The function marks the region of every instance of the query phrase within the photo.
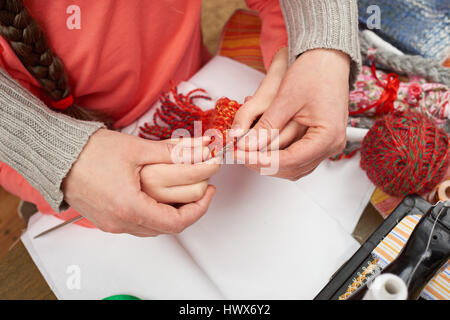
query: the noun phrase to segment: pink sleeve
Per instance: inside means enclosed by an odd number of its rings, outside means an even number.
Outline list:
[[[0,161],[0,184],[5,190],[14,195],[17,196],[23,200],[35,204],[40,212],[46,214],[51,214],[63,220],[68,220],[81,215],[70,207],[67,211],[59,213],[55,212],[39,192],[31,186],[27,180],[16,171],[4,163]],[[93,228],[95,227],[90,221],[83,219],[75,223],[88,228]]]
[[[278,0],[246,0],[248,7],[253,10],[257,11],[262,21],[261,40],[261,48],[265,67],[268,69],[272,61],[273,57],[278,51],[280,49],[287,46],[287,33],[284,20]]]

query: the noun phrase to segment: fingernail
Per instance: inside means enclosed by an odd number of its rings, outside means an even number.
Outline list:
[[[244,129],[240,127],[241,126],[237,124],[232,126],[228,133],[230,137],[238,137],[242,136],[245,132],[245,130]]]
[[[205,160],[203,159],[208,159],[209,155],[210,155],[211,151],[208,147],[203,147],[203,155],[202,153],[203,158],[201,159]]]
[[[221,164],[222,162],[222,157],[215,157],[210,159],[204,162],[207,164]]]

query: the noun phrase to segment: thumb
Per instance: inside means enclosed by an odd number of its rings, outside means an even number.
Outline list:
[[[234,117],[233,124],[230,131],[230,137],[239,137],[244,135],[249,130],[256,119],[269,107],[270,101],[258,98],[260,97],[256,95],[253,97],[247,97],[245,102],[239,109],[236,113]]]
[[[207,146],[211,137],[199,137],[201,138],[155,141],[140,139],[142,140],[139,147],[141,156],[140,159],[141,164],[153,164],[162,163],[169,164],[180,163],[189,164],[201,162],[209,156],[210,151]]]
[[[165,141],[157,141],[147,140],[142,138],[138,138],[139,140],[135,147],[135,152],[139,155],[137,159],[138,159],[140,165],[151,164],[164,163],[169,164],[173,163],[176,158],[175,154],[177,145],[172,143],[169,143]]]
[[[237,112],[235,116],[232,128],[231,136],[239,137],[245,134],[250,128],[255,120],[268,109],[274,99],[277,95],[280,85],[286,73],[288,66],[288,52],[287,48],[282,48],[274,56],[270,67],[267,73],[253,97],[247,97],[244,104]]]
[[[298,102],[290,101],[277,94],[272,103],[262,115],[256,124],[246,137],[240,140],[237,145],[239,149],[251,151],[261,150],[272,143],[274,139],[278,138],[280,133],[295,115],[296,111],[292,106],[294,103],[298,104]]]

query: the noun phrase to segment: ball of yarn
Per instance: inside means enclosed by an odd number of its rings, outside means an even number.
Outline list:
[[[389,114],[377,120],[362,142],[361,155],[361,166],[366,172],[371,181],[385,192],[391,195],[400,197],[414,193],[421,194],[431,191],[442,179],[448,165],[448,158],[449,140],[447,134],[435,126],[434,122],[420,113],[408,111],[394,114]]]

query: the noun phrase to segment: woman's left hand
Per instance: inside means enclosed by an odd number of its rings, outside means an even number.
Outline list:
[[[305,52],[288,68],[288,54],[287,49],[283,47],[275,56],[268,72],[256,93],[240,108],[235,117],[233,125],[233,135],[239,137],[246,133],[254,121],[260,116],[260,118],[249,135],[256,135],[254,141],[258,141],[257,145],[246,145],[247,138],[239,141],[238,148],[246,152],[237,153],[239,160],[244,160],[248,167],[257,170],[274,165],[261,160],[261,151],[266,150],[277,151],[278,169],[274,176],[291,180],[296,180],[310,173],[325,159],[342,151],[346,142],[346,130],[348,113],[350,57],[339,51],[327,49],[316,49]],[[272,129],[279,129],[278,141],[275,145],[270,139]],[[259,140],[260,130],[267,130],[269,139],[263,142]],[[248,164],[250,159],[258,159],[257,164]]]

